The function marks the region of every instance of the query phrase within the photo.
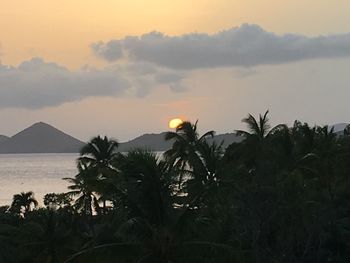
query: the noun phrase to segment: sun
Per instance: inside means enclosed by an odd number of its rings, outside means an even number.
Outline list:
[[[179,125],[183,123],[183,120],[179,118],[175,118],[170,120],[168,126],[169,124],[169,128],[174,129],[178,127]]]

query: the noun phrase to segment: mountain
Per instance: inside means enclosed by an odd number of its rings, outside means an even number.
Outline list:
[[[171,147],[172,143],[171,141],[165,141],[164,136],[165,136],[165,132],[157,134],[145,134],[127,142],[120,143],[119,147],[119,151],[124,152],[137,148],[144,148],[155,151],[166,151]],[[209,138],[208,142],[212,143],[213,142],[219,144],[223,141],[223,148],[227,148],[231,144],[234,142],[239,142],[243,140],[243,137],[238,136],[234,133],[228,133],[224,134],[215,135],[213,139]],[[338,134],[342,134],[343,130],[348,125],[345,123],[333,124],[334,130]]]
[[[157,134],[145,134],[127,142],[120,143],[119,147],[119,151],[124,152],[137,148],[143,148],[155,151],[165,151],[171,148],[172,144],[172,141],[165,141],[165,132]],[[234,142],[238,142],[242,140],[242,138],[233,133],[228,133],[226,134],[222,134],[214,136],[214,138],[207,139],[211,144],[214,140],[218,145],[223,141],[223,147],[225,148]]]
[[[0,154],[19,153],[72,153],[79,152],[84,143],[46,123],[38,122],[11,137],[0,135]],[[155,151],[165,151],[171,148],[172,144],[172,141],[165,141],[165,132],[157,134],[145,134],[127,142],[120,143],[119,147],[119,151],[124,152],[137,148],[143,148]],[[209,143],[214,141],[218,144],[224,140],[223,147],[226,147],[233,142],[237,142],[241,140],[241,138],[232,133],[228,133],[215,136],[213,139],[208,139]]]
[[[0,140],[0,153],[72,153],[79,152],[80,148],[84,145],[84,143],[63,132],[48,124],[42,122],[38,122],[13,136],[4,140]]]
[[[85,143],[63,132],[48,124],[40,122],[31,126],[11,137],[0,135],[0,154],[3,153],[77,153]],[[127,142],[120,143],[119,147],[119,151],[124,152],[137,148],[144,148],[155,151],[165,151],[171,148],[172,141],[165,141],[165,132],[157,134],[145,134]],[[238,136],[234,133],[227,133],[225,134],[220,134],[208,139],[210,143],[214,142],[218,144],[223,143],[223,149],[234,142],[240,142],[243,138]],[[333,126],[336,133],[340,135],[347,125],[344,123],[334,124]]]
[[[128,141],[129,142],[120,143],[118,149],[119,151],[124,152],[137,148],[142,148],[151,150],[156,151],[164,151],[170,148],[172,144],[170,141],[165,141],[164,136],[165,136],[165,132],[158,134],[145,134],[135,138],[135,139]]]
[[[217,144],[221,144],[219,143],[223,142],[222,146],[224,149],[228,147],[231,144],[235,142],[236,143],[240,142],[244,139],[243,138],[242,136],[238,136],[234,133],[225,133],[227,134],[222,134],[216,135],[211,139],[210,137],[208,140],[209,143],[214,141]]]
[[[9,139],[9,137],[4,135],[0,135],[0,143],[5,141]]]

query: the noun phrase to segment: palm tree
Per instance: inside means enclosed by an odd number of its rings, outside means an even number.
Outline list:
[[[84,164],[88,169],[92,169],[95,173],[95,178],[102,182],[98,184],[94,183],[94,187],[99,187],[93,190],[99,194],[100,201],[103,201],[103,211],[106,212],[106,203],[112,194],[108,185],[110,181],[117,171],[116,167],[118,162],[117,160],[119,156],[117,149],[119,144],[116,140],[110,139],[105,136],[102,139],[101,135],[93,138],[81,149],[80,154],[81,155],[78,159],[78,164]]]
[[[38,203],[34,196],[34,193],[31,191],[27,192],[22,192],[13,196],[13,200],[11,205],[10,210],[15,212],[19,214],[24,216],[24,214],[32,210],[32,207],[36,208],[38,205]]]
[[[243,136],[247,139],[253,139],[261,143],[273,135],[276,131],[284,129],[288,129],[288,127],[284,124],[280,124],[272,128],[271,127],[268,116],[269,110],[267,110],[264,114],[264,115],[259,114],[259,120],[258,120],[253,116],[251,114],[247,114],[249,115],[241,121],[245,123],[246,123],[248,127],[248,131],[238,130],[236,130],[237,135]]]
[[[263,115],[259,114],[259,120],[250,114],[245,118],[241,121],[247,124],[248,131],[240,130],[236,130],[236,134],[244,137],[243,145],[247,146],[243,148],[244,152],[243,155],[245,158],[247,164],[252,170],[250,171],[255,171],[257,168],[257,166],[262,166],[261,159],[266,159],[267,156],[271,155],[271,152],[267,153],[266,151],[271,151],[271,147],[267,147],[268,142],[269,142],[273,135],[284,130],[288,130],[288,127],[284,124],[280,124],[272,128],[271,127],[268,116],[269,111],[267,110]]]
[[[114,169],[113,162],[118,155],[117,150],[119,144],[116,140],[110,139],[105,136],[102,139],[101,135],[93,138],[81,149],[80,153],[81,157],[77,158],[79,162],[83,162],[85,164],[89,167],[93,167],[99,170]]]
[[[68,196],[76,197],[72,209],[63,208],[71,201],[65,194],[47,194],[45,200],[46,207],[25,214],[25,218],[20,218],[6,207],[0,207],[0,262],[30,262],[45,263],[66,262],[177,263],[240,262],[244,263],[275,262],[293,263],[298,262],[350,262],[350,215],[349,211],[350,191],[350,135],[338,136],[328,127],[310,126],[297,120],[290,130],[284,124],[271,129],[266,113],[255,119],[251,114],[244,121],[249,128],[239,134],[244,135],[244,140],[234,143],[225,151],[221,145],[206,139],[212,135],[200,136],[197,131],[197,124],[186,123],[166,135],[175,143],[164,158],[157,157],[153,152],[137,150],[121,155],[115,154],[104,154],[109,158],[103,158],[101,152],[116,152],[95,149],[109,148],[101,145],[82,155],[78,163],[79,173],[73,178],[65,179],[72,183]],[[13,203],[12,211],[31,210],[33,206],[20,201],[25,193],[21,193]],[[94,215],[99,209],[100,196],[114,203],[108,213]],[[62,208],[54,210],[50,204],[56,204]],[[100,137],[103,145],[106,140]]]
[[[204,167],[199,154],[199,145],[205,142],[208,137],[213,137],[215,132],[213,131],[209,131],[205,133],[201,136],[199,136],[197,129],[198,120],[193,125],[191,122],[185,121],[177,127],[175,132],[167,132],[165,136],[165,140],[169,141],[169,140],[173,141],[172,148],[165,152],[165,156],[171,167],[177,168],[180,172],[179,175],[179,186],[181,186],[184,174],[190,170],[200,172],[197,174],[203,174]]]
[[[63,179],[73,184],[67,187],[71,190],[66,194],[69,196],[76,197],[74,206],[76,210],[92,217],[94,211],[99,212],[99,206],[95,190],[98,186],[98,181],[95,176],[95,171],[91,168],[87,168],[87,166],[82,163],[78,164],[79,174],[74,178],[65,178]]]
[[[221,144],[217,144],[215,141],[211,143],[205,141],[199,145],[198,148],[199,153],[206,172],[205,181],[207,181],[213,183],[218,180],[217,174],[221,167],[221,162],[223,155],[224,150],[223,150],[222,146],[223,142]]]
[[[182,262],[191,262],[191,256],[203,259],[206,257],[213,257],[215,251],[218,257],[220,252],[228,257],[232,254],[232,249],[229,245],[218,244],[214,242],[205,242],[194,240],[188,240],[188,236],[186,232],[187,225],[192,223],[192,216],[193,200],[180,207],[176,207],[174,193],[172,189],[172,172],[167,169],[163,161],[159,160],[156,155],[150,152],[140,150],[136,150],[128,153],[125,157],[124,162],[120,167],[122,175],[126,184],[126,206],[129,216],[126,222],[120,226],[116,233],[119,238],[119,242],[103,244],[99,244],[84,250],[72,256],[68,262],[75,262],[75,260],[89,258],[98,256],[104,258],[107,254],[119,262],[154,262],[159,263]],[[195,250],[199,251],[194,256],[192,252]],[[126,261],[133,258],[137,261]]]

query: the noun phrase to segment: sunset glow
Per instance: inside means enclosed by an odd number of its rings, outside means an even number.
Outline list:
[[[183,122],[184,121],[179,118],[175,118],[169,121],[169,128],[174,129],[178,127],[179,125],[183,123]]]
[[[248,112],[257,113],[270,108],[276,119],[294,123],[295,114],[303,121],[319,123],[348,122],[347,100],[349,89],[348,71],[350,60],[350,47],[348,37],[350,30],[350,1],[256,0],[245,1],[233,0],[193,0],[163,1],[159,0],[99,1],[95,0],[85,1],[22,0],[0,1],[0,108],[1,134],[12,136],[18,131],[36,122],[45,121],[63,129],[84,141],[99,133],[107,133],[122,142],[130,140],[145,133],[162,132],[168,128],[168,122],[174,118],[200,120],[201,130],[212,129],[215,124],[218,132],[227,132],[243,128],[241,120]],[[328,114],[319,114],[323,105],[334,104]],[[124,125],[109,125],[116,120]],[[307,107],[315,105],[312,111]]]

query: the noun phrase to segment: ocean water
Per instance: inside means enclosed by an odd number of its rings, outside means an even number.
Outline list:
[[[76,161],[78,154],[0,154],[0,205],[10,205],[12,200],[13,195],[25,191],[33,191],[39,204],[43,205],[43,196],[47,193],[60,193],[68,191],[66,190],[69,183],[61,179],[63,178],[68,177],[73,177],[77,174]]]

